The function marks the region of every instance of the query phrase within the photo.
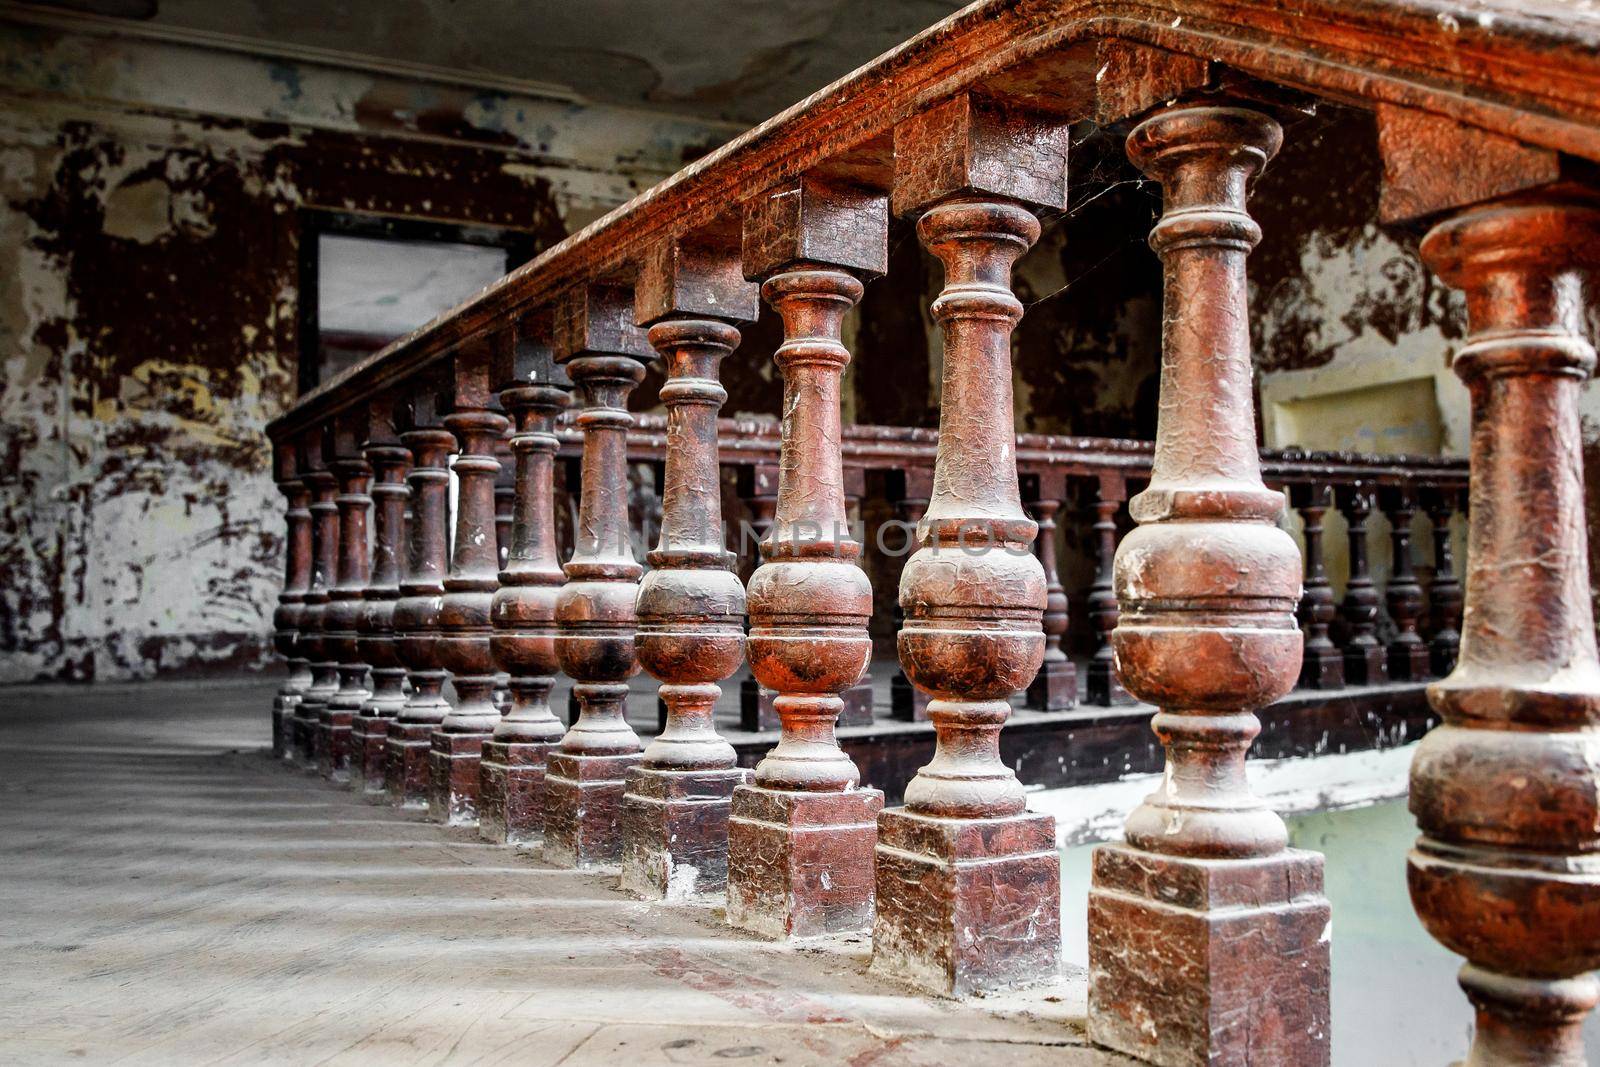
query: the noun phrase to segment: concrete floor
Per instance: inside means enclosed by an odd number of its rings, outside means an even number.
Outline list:
[[[753,1063],[887,1065],[970,1063],[1108,1067],[1132,1062],[1083,1047],[1081,972],[1038,992],[963,1004],[923,997],[865,974],[868,946],[861,940],[803,950],[751,940],[723,928],[712,909],[642,904],[616,893],[608,877],[546,869],[535,856],[500,849],[360,800],[270,761],[264,754],[272,683],[247,686],[181,684],[0,690],[0,916],[0,1061],[7,1063],[516,1063],[526,1065]]]

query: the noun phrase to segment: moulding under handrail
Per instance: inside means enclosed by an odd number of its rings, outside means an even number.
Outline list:
[[[650,244],[708,224],[758,192],[887,135],[895,124],[924,107],[1027,61],[1063,52],[1071,45],[1116,37],[1215,61],[1253,77],[1362,105],[1393,104],[1430,111],[1537,145],[1600,161],[1600,14],[1550,0],[979,0],[668,178],[447,312],[307,394],[267,428],[273,440],[285,439],[377,392],[397,386],[455,348],[515,319],[573,286],[614,275]]]

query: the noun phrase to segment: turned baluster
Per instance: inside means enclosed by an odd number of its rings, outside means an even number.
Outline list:
[[[566,580],[557,602],[557,650],[562,670],[571,678],[581,714],[546,761],[544,859],[564,867],[611,866],[621,859],[620,809],[627,771],[640,761],[640,741],[626,720],[627,680],[639,671],[634,642],[636,620],[635,599],[642,570],[629,542],[626,434],[634,422],[627,410],[628,396],[643,378],[645,365],[655,354],[634,322],[632,296],[626,289],[595,285],[569,293],[557,308],[554,335],[555,358],[565,366],[582,402],[577,421],[584,435],[580,508],[573,555],[564,568]]]
[[[393,398],[386,395],[373,400],[368,407],[367,431],[363,452],[374,473],[372,489],[374,522],[371,572],[358,625],[358,646],[361,659],[369,665],[372,688],[369,698],[352,721],[350,739],[350,779],[353,790],[368,796],[382,796],[386,785],[385,763],[388,728],[405,704],[405,670],[400,661],[393,631],[394,609],[400,595],[401,562],[405,549],[405,512],[410,493],[404,481],[411,455],[398,439]]]
[[[325,639],[324,616],[337,575],[339,540],[338,480],[327,467],[329,428],[323,427],[309,432],[301,441],[301,477],[311,493],[312,570],[310,584],[303,603],[302,622],[302,645],[310,661],[312,681],[295,712],[294,737],[300,764],[309,771],[318,769],[319,717],[339,688],[338,662]]]
[[[842,727],[871,726],[873,722],[874,686],[870,657],[868,665],[856,683],[841,694],[844,705],[836,724]],[[865,493],[866,469],[858,464],[844,464],[843,469],[843,487],[845,502],[845,527],[850,538],[858,540],[865,535],[861,517],[861,504]]]
[[[1065,498],[1065,478],[1060,473],[1046,472],[1040,475],[1041,483],[1038,497],[1027,504],[1028,510],[1038,526],[1038,535],[1035,544],[1045,575],[1046,585],[1046,605],[1042,622],[1045,639],[1044,657],[1038,672],[1027,687],[1025,706],[1032,709],[1050,711],[1070,709],[1077,704],[1077,678],[1076,667],[1061,646],[1069,625],[1069,602],[1059,576],[1056,517]]]
[[[1600,992],[1600,871],[1600,668],[1597,662],[1587,555],[1579,395],[1596,362],[1584,333],[1600,256],[1600,196],[1575,183],[1468,207],[1434,226],[1421,243],[1422,259],[1448,284],[1466,292],[1470,331],[1452,364],[1471,397],[1469,524],[1464,613],[1458,662],[1450,676],[1429,686],[1430,701],[1445,722],[1422,739],[1412,767],[1410,805],[1423,833],[1407,864],[1412,901],[1429,933],[1467,960],[1459,979],[1478,1015],[1468,1064],[1576,1067],[1586,1062],[1581,1029]],[[1452,135],[1474,162],[1495,138],[1462,130]]]
[[[1116,706],[1134,703],[1133,697],[1124,689],[1118,673],[1111,636],[1118,622],[1118,605],[1113,581],[1114,561],[1117,543],[1117,516],[1126,498],[1126,482],[1121,474],[1101,474],[1096,481],[1095,520],[1092,526],[1095,535],[1096,555],[1096,573],[1086,598],[1086,604],[1094,636],[1095,647],[1086,669],[1087,702],[1100,706]]]
[[[917,527],[926,513],[932,490],[932,471],[925,468],[916,468],[906,472],[906,494],[898,503],[899,520],[905,525],[906,548],[909,553],[915,544]],[[897,670],[891,681],[891,713],[896,720],[907,722],[928,722],[927,705],[931,698],[927,692],[914,686],[897,663]],[[897,640],[905,619],[904,610],[896,599],[895,611]]]
[[[333,438],[335,453],[331,468],[340,485],[336,500],[339,516],[339,539],[336,580],[323,615],[324,649],[338,661],[339,687],[319,713],[317,749],[319,770],[323,777],[340,783],[348,780],[350,738],[353,719],[371,694],[365,685],[368,667],[362,658],[358,631],[370,569],[368,517],[374,501],[368,491],[373,471],[360,449],[364,429],[362,416],[346,413],[336,417]]]
[[[272,717],[272,753],[275,758],[288,760],[293,756],[293,722],[296,708],[311,683],[309,663],[301,646],[300,631],[304,600],[310,584],[312,555],[310,493],[299,475],[297,451],[291,441],[274,441],[275,484],[286,499],[285,578],[274,614],[274,648],[286,659],[289,672],[274,701]]]
[[[563,577],[556,550],[553,472],[559,442],[554,433],[554,420],[567,401],[567,376],[555,366],[543,323],[524,322],[495,377],[503,384],[499,399],[516,424],[509,444],[515,460],[511,540],[492,605],[493,634],[490,643],[497,667],[507,673],[511,707],[483,747],[480,766],[479,829],[481,838],[499,844],[525,844],[541,839],[544,822],[542,798],[547,757],[565,731],[548,704],[557,671],[555,605]]]
[[[641,667],[660,682],[659,696],[667,708],[665,727],[644,751],[640,766],[629,773],[621,818],[623,845],[622,887],[642,897],[676,899],[699,893],[720,893],[726,886],[728,817],[733,790],[747,779],[730,744],[718,734],[713,719],[722,685],[743,662],[746,597],[723,531],[717,415],[727,396],[719,381],[720,362],[740,343],[738,324],[756,321],[759,310],[758,290],[743,278],[737,248],[721,240],[708,244],[681,240],[665,242],[644,257],[636,287],[635,319],[661,357],[666,378],[659,395],[668,412],[660,535],[638,594],[636,647]]]
[[[879,816],[872,968],[940,992],[961,995],[1054,979],[1059,968],[1060,871],[1052,817],[1028,812],[1022,785],[999,755],[999,733],[1010,714],[1009,697],[1032,682],[1044,659],[1045,568],[1031,550],[1038,528],[1022,509],[1016,465],[1010,338],[1024,310],[1010,286],[1012,266],[1041,236],[1033,210],[1065,208],[1068,127],[961,96],[900,124],[895,131],[894,211],[916,216],[919,240],[942,263],[945,284],[929,310],[942,331],[944,352],[938,445],[930,505],[917,530],[918,547],[901,574],[899,596],[906,620],[897,640],[900,662],[912,683],[931,695],[927,714],[936,731],[936,753],[905,788],[904,806]],[[976,865],[985,871],[980,880],[966,875]]]
[[[1392,568],[1385,595],[1386,608],[1398,631],[1386,648],[1388,674],[1391,679],[1419,681],[1428,677],[1429,665],[1428,648],[1416,630],[1423,611],[1422,590],[1415,573],[1411,545],[1411,524],[1417,507],[1413,490],[1402,487],[1385,487],[1380,492],[1381,505],[1391,524]]]
[[[858,562],[862,548],[846,530],[842,464],[840,381],[851,355],[840,339],[844,316],[861,298],[864,278],[882,274],[888,253],[885,197],[804,176],[749,201],[744,216],[743,255],[745,276],[762,282],[762,295],[784,321],[784,340],[773,356],[784,379],[780,479],[773,528],[762,544],[764,561],[749,580],[747,657],[756,680],[775,691],[782,737],[755,768],[754,783],[737,788],[730,817],[727,919],[734,925],[771,938],[865,930],[873,913],[873,850],[882,792],[860,788],[858,770],[837,744],[833,727],[844,705],[840,694],[858,682],[870,659],[871,587]]]
[[[1329,628],[1337,613],[1332,589],[1326,571],[1323,545],[1324,517],[1332,502],[1332,489],[1328,484],[1297,482],[1289,485],[1290,503],[1302,516],[1305,560],[1303,593],[1297,611],[1297,616],[1304,638],[1304,650],[1298,687],[1321,690],[1342,688],[1344,684],[1344,654],[1330,639]]]
[[[438,662],[448,671],[456,700],[431,737],[429,818],[450,825],[476,825],[480,751],[502,716],[492,700],[497,678],[490,647],[492,598],[498,587],[499,550],[496,538],[495,483],[500,467],[494,448],[509,424],[504,415],[489,409],[494,397],[490,379],[496,346],[510,344],[509,333],[467,344],[453,355],[453,408],[442,422],[455,438],[458,451],[453,468],[457,483],[456,516],[449,571],[443,583],[445,593],[438,620]]]
[[[440,396],[449,392],[443,383],[426,382],[415,385],[407,414],[408,427],[400,439],[411,453],[412,467],[407,479],[411,495],[412,517],[408,527],[407,561],[393,620],[397,653],[406,670],[411,692],[387,735],[385,766],[387,795],[394,804],[409,809],[426,808],[430,786],[432,734],[450,709],[441,692],[448,677],[439,660],[438,635],[439,615],[445,591],[443,581],[447,565],[450,473],[447,460],[455,449],[455,436],[442,427],[438,413]]]
[[[1451,520],[1458,508],[1459,492],[1453,489],[1429,489],[1423,491],[1422,501],[1431,521],[1434,556],[1434,571],[1428,590],[1430,634],[1429,643],[1430,669],[1435,676],[1444,677],[1454,670],[1458,655],[1463,604],[1462,587],[1455,568]]]
[[[514,485],[514,455],[510,445],[515,419],[507,412],[507,428],[504,434],[494,442],[494,457],[501,466],[495,480],[494,494],[497,564],[503,571],[507,560],[513,533]],[[509,712],[511,705],[508,673],[497,670],[492,696],[492,702],[502,717]],[[502,343],[499,349],[510,353],[512,345]]]
[[[767,536],[772,528],[776,507],[779,472],[776,466],[759,464],[740,469],[742,496],[750,508],[751,518],[748,531],[755,541],[754,557],[749,572],[743,576],[746,583],[760,562],[759,545]],[[752,672],[740,682],[740,730],[747,732],[776,731],[780,724],[774,704],[775,692],[764,687]],[[741,531],[741,549],[745,543],[746,534]]]
[[[1286,501],[1262,484],[1255,429],[1244,259],[1261,234],[1245,208],[1250,183],[1281,144],[1279,123],[1258,109],[1221,103],[1182,103],[1159,110],[1137,124],[1126,142],[1131,161],[1163,186],[1163,212],[1149,239],[1164,268],[1163,352],[1158,427],[1150,484],[1129,505],[1137,525],[1117,548],[1114,576],[1121,614],[1112,638],[1125,686],[1159,708],[1152,725],[1168,757],[1161,783],[1125,824],[1126,843],[1096,849],[1089,909],[1089,1036],[1100,1043],[1160,1064],[1230,1063],[1315,1065],[1328,1063],[1329,906],[1321,891],[1321,856],[1287,848],[1284,821],[1251,792],[1244,772],[1247,749],[1261,727],[1253,711],[1289,693],[1300,671],[1302,640],[1294,615],[1301,593],[1302,560],[1292,537],[1277,525]]]
[[[1369,571],[1369,539],[1368,522],[1375,505],[1375,493],[1371,487],[1355,484],[1336,489],[1336,502],[1347,523],[1349,548],[1349,570],[1345,594],[1339,606],[1339,619],[1342,625],[1346,684],[1351,685],[1378,685],[1388,680],[1387,653],[1376,635],[1380,608],[1380,597]]]

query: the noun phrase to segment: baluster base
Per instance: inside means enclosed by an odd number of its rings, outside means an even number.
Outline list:
[[[292,761],[294,754],[293,723],[296,704],[278,697],[272,712],[272,755],[275,760]]]
[[[788,792],[747,785],[735,789],[730,812],[727,921],[734,926],[775,940],[870,930],[874,908],[873,853],[877,836],[876,820],[883,807],[883,793],[875,789],[810,793]]]
[[[427,808],[431,777],[431,737],[437,726],[427,723],[408,723],[396,722],[390,725],[386,740],[385,761],[386,791],[389,801],[397,807],[408,810],[423,810]]]
[[[699,895],[722,893],[726,889],[728,861],[728,824],[733,790],[747,781],[749,772],[741,768],[681,771],[639,767],[629,771],[621,810],[622,862],[621,888],[644,899],[684,900]]]
[[[1117,675],[1114,664],[1110,661],[1094,660],[1088,664],[1086,672],[1086,700],[1089,704],[1102,707],[1131,706],[1139,702],[1126,691]]]
[[[1422,681],[1430,677],[1430,657],[1427,645],[1420,641],[1409,643],[1394,643],[1387,648],[1387,668],[1389,677],[1396,681]]]
[[[1321,649],[1305,649],[1297,687],[1303,689],[1324,690],[1341,689],[1346,685],[1344,653],[1339,648],[1329,647]]]
[[[1026,690],[1024,706],[1032,710],[1055,711],[1071,709],[1077,705],[1078,687],[1076,666],[1069,660],[1046,660]]]
[[[844,727],[871,726],[874,720],[873,711],[873,692],[870,674],[866,674],[856,685],[839,694],[845,703],[837,720],[837,726]]]
[[[1194,1067],[1213,1063],[1272,1064],[1320,1067],[1329,1063],[1329,905],[1322,891],[1323,859],[1319,854],[1292,849],[1261,859],[1211,860],[1161,855],[1109,844],[1095,850],[1088,914],[1090,975],[1088,1036],[1096,1043],[1165,1067]]]
[[[349,748],[349,781],[353,792],[370,798],[382,796],[386,787],[385,763],[387,733],[393,719],[389,717],[358,715],[352,719]]]
[[[316,745],[318,709],[302,703],[295,711],[292,726],[292,747],[288,758],[288,762],[303,768],[316,768]]]
[[[491,843],[507,845],[532,845],[542,841],[544,826],[543,794],[548,756],[555,750],[557,742],[503,742],[491,740],[484,742],[479,771],[478,823],[480,838]]]
[[[1433,676],[1440,678],[1448,677],[1454,670],[1457,664],[1459,651],[1459,635],[1453,639],[1442,640],[1435,638],[1429,645],[1430,666]]]
[[[491,739],[491,733],[457,733],[436,729],[430,738],[428,805],[429,820],[452,826],[476,826],[478,819],[478,800],[481,756],[484,743]]]
[[[1365,645],[1351,644],[1344,649],[1344,669],[1346,684],[1350,686],[1379,685],[1389,681],[1387,651],[1382,645],[1375,643]]]
[[[352,725],[354,714],[348,710],[324,709],[319,714],[316,729],[316,770],[323,778],[338,784],[343,784],[349,781],[349,757]]]
[[[747,732],[778,731],[781,727],[781,720],[777,713],[774,703],[776,692],[763,686],[753,677],[748,677],[740,683],[740,729]]]
[[[897,672],[891,679],[890,685],[891,703],[891,715],[895,720],[905,722],[928,722],[927,708],[928,702],[932,699],[930,695],[916,688],[902,672]]]
[[[999,818],[947,819],[893,809],[879,815],[876,854],[876,916],[873,929],[872,970],[938,994],[958,997],[1051,982],[1060,974],[1060,857],[1056,850],[1054,818],[1034,813]]]
[[[548,756],[544,789],[544,860],[560,867],[584,869],[619,866],[622,854],[620,815],[628,772],[640,762],[640,753],[617,755],[578,755],[556,751]]]

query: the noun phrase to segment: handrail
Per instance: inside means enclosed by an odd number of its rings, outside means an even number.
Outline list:
[[[1229,0],[980,0],[720,148],[560,243],[452,309],[312,391],[268,426],[269,437],[281,441],[371,394],[399,384],[464,343],[499,327],[574,285],[619,274],[648,244],[707,224],[771,185],[827,163],[846,160],[852,176],[873,185],[889,167],[887,136],[895,124],[930,104],[966,88],[983,88],[1008,68],[1043,63],[1029,82],[1053,86],[1046,106],[1059,109],[1068,97],[1084,102],[1070,117],[1089,117],[1097,64],[1074,46],[1116,37],[1225,64],[1244,74],[1360,104],[1389,103],[1429,111],[1573,155],[1600,161],[1600,17],[1557,2],[1517,0]]]

